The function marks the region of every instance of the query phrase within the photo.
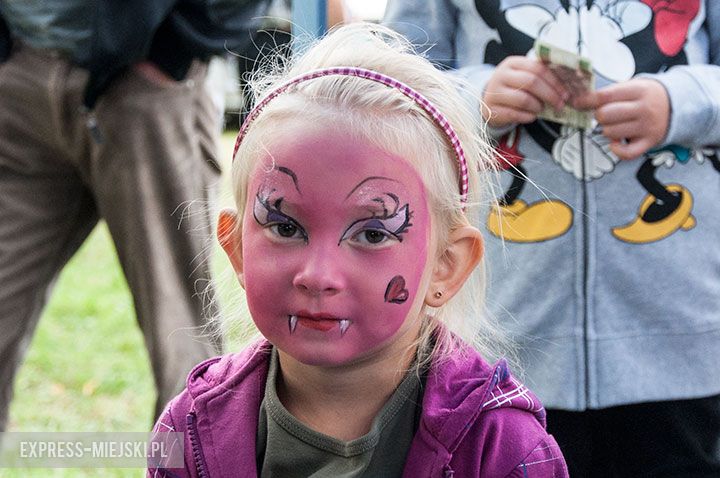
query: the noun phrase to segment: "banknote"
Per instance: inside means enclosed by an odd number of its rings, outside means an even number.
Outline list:
[[[594,89],[595,78],[590,60],[579,55],[538,40],[536,40],[534,48],[537,57],[555,74],[571,95],[568,104],[575,97]],[[552,106],[545,104],[543,110],[538,116],[545,119],[575,127],[589,129],[592,124],[592,111],[579,111],[567,105],[558,112]]]

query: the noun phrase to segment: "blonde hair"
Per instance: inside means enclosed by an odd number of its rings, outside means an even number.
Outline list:
[[[232,180],[238,212],[241,217],[246,204],[248,180],[255,162],[272,140],[272,131],[300,118],[308,124],[321,124],[331,118],[333,123],[392,154],[405,158],[417,169],[426,187],[439,252],[445,250],[450,232],[479,217],[479,208],[493,199],[496,172],[492,149],[483,129],[459,90],[471,91],[460,80],[438,70],[427,60],[414,52],[408,41],[398,34],[384,27],[372,24],[358,23],[341,27],[327,35],[287,65],[272,64],[250,82],[257,103],[289,78],[317,69],[340,66],[360,67],[382,73],[408,85],[431,101],[446,117],[458,135],[468,161],[469,191],[466,205],[461,202],[457,158],[447,136],[417,103],[393,88],[366,79],[349,76],[326,76],[301,83],[270,101],[249,127],[234,159]],[[457,338],[471,345],[489,360],[510,352],[507,341],[485,309],[485,271],[483,261],[457,294],[439,309],[424,308],[426,318],[418,343],[423,344],[435,341],[432,359],[444,358],[465,349]]]

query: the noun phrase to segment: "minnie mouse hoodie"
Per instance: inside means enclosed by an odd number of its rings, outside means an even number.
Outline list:
[[[532,56],[536,39],[589,58],[594,71],[597,89],[639,76],[657,81],[667,90],[671,112],[665,140],[636,159],[620,161],[609,149],[609,141],[596,126],[581,130],[541,119],[526,125],[513,125],[491,132],[506,161],[497,206],[473,219],[486,233],[486,256],[491,279],[488,295],[495,317],[512,329],[519,344],[528,383],[547,408],[579,411],[645,402],[699,398],[720,394],[720,240],[720,20],[720,1],[714,0],[389,0],[384,23],[408,37],[432,60],[467,80],[479,98],[497,65],[510,55]]]

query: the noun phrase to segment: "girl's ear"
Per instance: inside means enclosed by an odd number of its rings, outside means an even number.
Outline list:
[[[219,214],[217,228],[217,234],[219,243],[227,255],[242,287],[244,288],[243,263],[242,256],[242,245],[240,229],[239,228],[237,212],[232,209],[222,209]]]
[[[450,234],[447,248],[440,255],[436,262],[425,298],[425,304],[436,308],[443,305],[459,291],[469,276],[483,257],[483,239],[479,230],[468,225],[453,230]]]

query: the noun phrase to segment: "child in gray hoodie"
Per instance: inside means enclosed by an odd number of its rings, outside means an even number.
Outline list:
[[[604,464],[598,476],[654,476],[655,470],[663,476],[720,476],[720,374],[717,367],[720,354],[720,164],[716,150],[720,137],[720,3],[707,0],[487,0],[389,1],[385,22],[427,49],[427,56],[470,81],[486,105],[474,107],[487,120],[507,168],[498,205],[476,218],[489,231],[487,249],[492,280],[489,293],[495,312],[514,328],[530,383],[548,408],[549,427],[566,453],[572,476],[592,476],[593,463]],[[536,39],[590,58],[596,80],[596,92],[576,98],[532,53]],[[595,112],[592,127],[583,130],[537,118],[544,103],[557,109],[570,105]]]

